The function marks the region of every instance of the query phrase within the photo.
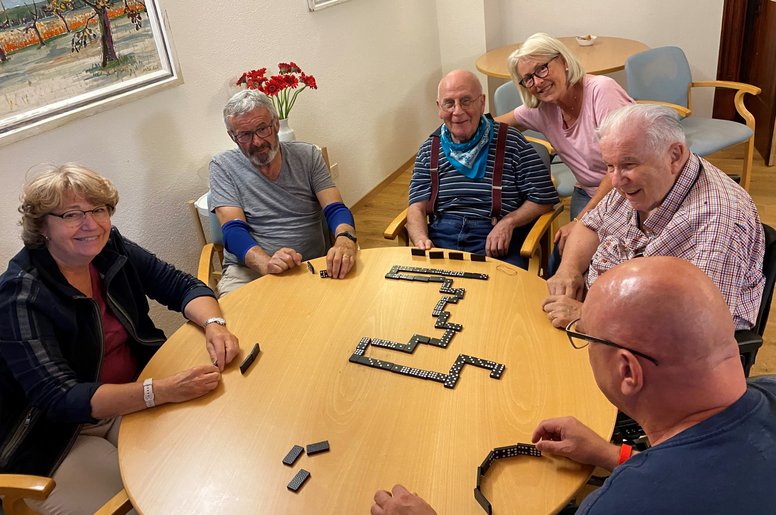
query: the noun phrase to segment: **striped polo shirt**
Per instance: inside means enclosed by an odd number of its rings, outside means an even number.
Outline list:
[[[501,218],[519,208],[526,199],[539,204],[555,204],[560,200],[550,178],[549,171],[530,143],[515,129],[507,127],[507,137],[502,180],[502,199]],[[496,146],[500,125],[496,123],[495,132],[489,147],[486,174],[480,179],[469,179],[456,170],[448,161],[440,146],[439,153],[439,183],[440,187],[434,212],[439,215],[446,214],[490,219],[492,178],[496,154]],[[428,200],[431,194],[430,161],[432,140],[430,136],[420,147],[416,159],[410,184],[409,204]]]

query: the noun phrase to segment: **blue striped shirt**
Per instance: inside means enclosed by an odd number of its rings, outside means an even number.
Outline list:
[[[501,217],[515,211],[527,200],[540,204],[554,204],[560,201],[552,182],[548,170],[541,159],[533,148],[516,129],[508,128],[502,178],[502,200]],[[439,155],[439,191],[434,212],[438,214],[446,214],[489,219],[492,202],[491,187],[495,162],[498,133],[500,126],[496,123],[496,131],[490,143],[486,172],[482,180],[470,179],[461,174],[449,163],[440,146]],[[409,204],[427,201],[431,195],[430,158],[432,141],[430,136],[420,147],[416,159],[410,184],[409,197]]]

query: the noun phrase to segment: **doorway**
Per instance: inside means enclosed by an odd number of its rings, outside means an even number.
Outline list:
[[[776,0],[725,0],[720,40],[717,79],[742,82],[752,84],[762,89],[761,94],[755,96],[747,95],[746,105],[755,118],[755,147],[762,156],[769,167],[776,163],[776,145],[774,127],[776,123]],[[713,117],[734,120],[737,114],[733,105],[733,91],[718,88],[715,93]]]

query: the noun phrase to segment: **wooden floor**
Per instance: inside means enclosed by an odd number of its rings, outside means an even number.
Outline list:
[[[395,241],[385,240],[382,236],[383,230],[393,218],[407,206],[409,181],[413,162],[411,158],[404,167],[395,173],[360,201],[353,206],[353,211],[358,227],[359,244],[363,248],[370,248],[396,245]],[[759,154],[755,152],[750,192],[756,204],[763,222],[776,227],[776,167],[767,168]],[[776,364],[776,303],[771,308],[770,323],[765,331],[763,347],[758,354],[756,362],[752,370],[752,375],[776,374]],[[743,146],[715,154],[709,158],[712,163],[730,173],[740,173],[743,153]],[[567,210],[561,216],[568,219]]]

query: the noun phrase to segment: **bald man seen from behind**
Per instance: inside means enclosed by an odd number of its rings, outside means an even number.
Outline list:
[[[541,421],[531,437],[543,454],[564,456],[580,463],[597,465],[613,472],[606,482],[584,500],[576,514],[776,513],[776,498],[772,491],[776,482],[776,376],[745,378],[734,335],[734,325],[728,306],[708,276],[689,262],[675,257],[651,257],[632,259],[609,270],[592,286],[582,307],[580,320],[570,323],[567,334],[576,348],[588,347],[590,364],[599,388],[615,406],[642,425],[653,447],[632,456],[605,440],[573,416]],[[371,515],[434,513],[421,499],[397,485],[393,492],[377,491]],[[519,506],[507,509],[519,511]]]

